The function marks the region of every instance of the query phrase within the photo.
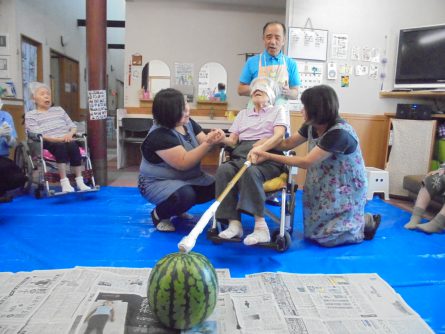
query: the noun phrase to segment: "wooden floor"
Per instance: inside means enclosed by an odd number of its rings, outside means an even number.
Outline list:
[[[139,170],[139,166],[135,165],[126,167],[121,169],[116,169],[117,162],[114,150],[108,150],[108,186],[127,187],[137,187],[138,178]],[[390,197],[390,200],[384,202],[388,203],[407,211],[411,212],[414,204],[412,200],[406,199],[396,198]],[[215,166],[208,166],[204,165],[203,168],[208,174],[214,175],[216,170]],[[438,212],[434,209],[429,209],[424,216],[425,218],[430,219]]]

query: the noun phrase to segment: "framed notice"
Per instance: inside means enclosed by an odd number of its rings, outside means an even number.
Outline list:
[[[11,78],[11,73],[10,69],[11,67],[10,60],[10,56],[0,56],[0,78],[4,79]]]
[[[9,55],[9,35],[5,33],[0,33],[0,55]]]
[[[106,93],[106,90],[89,90],[88,93],[88,105],[90,113],[90,120],[97,120],[106,119],[107,117]]]
[[[328,30],[324,30],[308,28],[290,27],[289,26],[288,48],[288,57],[308,60],[312,60],[327,61],[328,34]]]

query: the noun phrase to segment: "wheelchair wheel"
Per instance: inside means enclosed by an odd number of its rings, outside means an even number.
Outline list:
[[[273,232],[272,236],[272,240],[275,244],[276,250],[279,252],[284,252],[288,250],[292,243],[291,236],[287,231],[284,232],[284,236],[280,236],[279,230],[277,230]]]
[[[40,187],[36,188],[34,191],[34,195],[36,199],[40,199],[43,198],[43,193],[42,195],[43,189],[40,189]]]
[[[24,175],[26,175],[28,179],[23,188],[24,192],[29,193],[32,185],[33,179],[33,165],[31,159],[30,153],[26,143],[20,143],[16,148],[14,154],[14,161],[16,165],[20,168]]]

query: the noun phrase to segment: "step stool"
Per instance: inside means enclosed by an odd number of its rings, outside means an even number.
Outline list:
[[[367,200],[372,200],[374,193],[384,193],[384,199],[389,201],[389,175],[388,171],[383,170],[373,167],[366,167],[367,177],[368,181]]]

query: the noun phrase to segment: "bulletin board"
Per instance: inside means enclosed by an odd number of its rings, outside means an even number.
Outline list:
[[[297,27],[289,27],[288,48],[288,56],[292,58],[325,61],[327,60],[328,38],[328,30]]]

